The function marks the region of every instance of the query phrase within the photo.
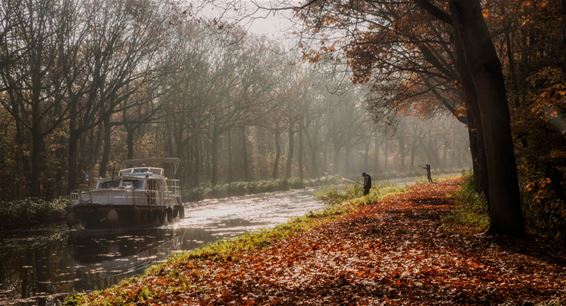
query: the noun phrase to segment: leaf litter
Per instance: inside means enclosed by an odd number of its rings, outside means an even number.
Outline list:
[[[534,304],[538,303],[559,304],[566,303],[566,264],[564,246],[551,245],[538,238],[517,239],[505,237],[489,237],[455,226],[445,227],[440,220],[454,205],[450,196],[459,186],[459,179],[433,184],[419,184],[410,188],[408,192],[388,197],[378,203],[365,206],[306,232],[295,234],[261,249],[242,251],[227,257],[203,256],[168,264],[155,273],[133,279],[119,285],[119,290],[126,295],[125,303],[159,304],[166,305],[226,304],[246,305],[287,304],[322,305],[333,304]],[[87,300],[113,299],[116,289],[110,289],[87,296]]]

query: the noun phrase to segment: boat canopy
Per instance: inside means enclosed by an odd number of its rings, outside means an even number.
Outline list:
[[[120,170],[119,173],[120,176],[139,176],[143,177],[148,176],[155,176],[155,175],[159,176],[163,175],[164,168],[148,167],[136,167],[134,168],[129,168]]]
[[[148,168],[155,167],[159,167],[165,169],[165,175],[169,178],[175,178],[180,161],[180,158],[171,157],[166,158],[156,158],[134,159],[124,160],[122,163],[122,169],[128,168],[132,168],[137,167],[135,168],[148,167]]]

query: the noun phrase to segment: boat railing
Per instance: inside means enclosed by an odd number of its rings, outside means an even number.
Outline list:
[[[71,202],[77,201],[80,204],[87,202],[85,203],[92,203],[93,201],[91,190],[85,188],[72,190],[70,194],[70,198]],[[83,197],[84,194],[88,194],[88,201],[85,201]]]
[[[71,201],[78,204],[112,203],[120,203],[128,205],[161,205],[176,201],[180,198],[179,180],[167,180],[167,184],[168,188],[165,190],[147,190],[131,189],[131,192],[127,192],[124,194],[115,194],[110,188],[108,193],[98,194],[94,197],[92,190],[82,190],[78,189],[71,192],[70,197]]]
[[[172,198],[180,198],[180,180],[176,179],[167,179],[166,182],[167,182],[168,190]]]

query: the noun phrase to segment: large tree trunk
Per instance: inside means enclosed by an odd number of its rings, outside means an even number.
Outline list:
[[[26,184],[17,184],[22,182],[22,180],[26,178],[29,173],[29,161],[24,153],[25,141],[24,126],[20,119],[20,109],[19,105],[16,100],[14,90],[7,90],[9,97],[11,103],[12,111],[17,116],[14,116],[15,128],[15,137],[14,141],[16,145],[16,152],[17,156],[16,161],[16,172],[15,174],[17,182],[15,185],[16,189],[13,194],[20,195],[24,195],[30,190],[26,190]]]
[[[69,133],[69,145],[68,150],[69,148],[68,165],[68,193],[77,188],[77,183],[78,171],[77,167],[78,159],[78,152],[79,138],[80,140],[79,133],[75,129],[71,129]]]
[[[43,164],[43,151],[44,143],[41,118],[41,108],[40,110],[42,85],[41,81],[40,64],[41,63],[40,56],[36,54],[37,50],[32,50],[32,55],[30,59],[32,61],[31,68],[31,101],[32,120],[31,133],[32,141],[31,164],[31,177],[30,192],[32,196],[39,197],[41,196],[41,187]]]
[[[405,156],[406,158],[405,143],[404,138],[402,135],[398,135],[399,155],[399,166],[401,171],[405,171]]]
[[[369,172],[368,170],[369,162],[368,164],[368,159],[370,143],[368,142],[365,143],[364,154],[364,170]]]
[[[194,138],[194,159],[193,176],[193,180],[194,186],[198,186],[200,184],[201,158],[202,147],[200,138],[197,134]]]
[[[473,174],[476,185],[477,191],[485,196],[489,205],[488,190],[488,173],[483,140],[483,134],[481,122],[481,118],[476,90],[466,62],[465,56],[462,44],[459,40],[459,36],[456,36],[454,43],[456,51],[456,68],[460,77],[460,81],[464,95],[464,99],[467,110],[467,126],[473,165]]]
[[[302,183],[302,181],[304,177],[304,172],[303,167],[304,169],[303,160],[304,149],[303,146],[303,131],[304,127],[303,120],[302,118],[299,122],[298,141],[299,139],[298,153],[298,157],[299,177]]]
[[[212,134],[211,147],[211,175],[210,173],[211,178],[210,181],[212,186],[215,186],[218,182],[218,173],[219,153],[219,149],[218,147],[220,135],[219,134],[215,129]]]
[[[339,174],[339,164],[340,146],[334,145],[334,159],[333,163],[334,169],[333,168],[334,172],[335,175]]]
[[[375,139],[374,140],[374,150],[375,154],[374,163],[375,161],[374,170],[377,175],[378,174],[380,169],[379,168],[379,155],[380,157],[379,150],[379,143],[376,135]]]
[[[102,158],[100,163],[99,172],[99,176],[106,177],[106,174],[108,167],[110,157],[111,143],[112,140],[111,135],[111,130],[112,128],[109,116],[105,116],[107,117],[103,119],[104,132],[103,139],[103,147]]]
[[[241,155],[242,153],[242,163],[244,174],[244,178],[247,182],[251,180],[250,169],[250,165],[249,161],[247,143],[246,129],[247,128],[243,127],[240,129],[241,133],[242,149]]]
[[[384,172],[386,172],[388,168],[388,143],[389,143],[387,135],[385,133],[384,140],[384,144],[383,151],[384,161],[383,168]]]
[[[228,183],[232,183],[233,179],[233,166],[232,147],[232,137],[231,128],[228,128],[227,133],[227,141],[228,163],[227,169],[228,171]]]
[[[286,165],[286,171],[285,178],[287,179],[291,177],[292,165],[293,158],[294,152],[294,122],[290,122],[288,128],[288,151]]]
[[[43,137],[40,129],[38,126],[40,122],[34,122],[31,130],[32,138],[31,166],[30,191],[31,195],[35,197],[41,197],[41,187],[43,163]]]
[[[272,179],[278,179],[279,163],[281,155],[281,149],[280,132],[279,127],[280,126],[276,125],[274,132],[275,155],[274,162],[273,160],[272,175]]]
[[[450,0],[449,5],[452,16],[455,33],[463,47],[467,65],[473,81],[479,104],[487,162],[490,206],[489,210],[490,222],[489,232],[496,234],[511,234],[520,235],[524,233],[524,222],[522,214],[515,160],[510,124],[510,117],[501,65],[483,17],[479,0]]]
[[[312,138],[307,128],[305,132],[309,146],[310,150],[311,167],[312,166],[310,174],[311,177],[317,177],[321,174],[319,172],[318,159],[318,147],[316,143],[317,132]]]
[[[136,128],[135,127],[133,128],[126,128],[126,132],[127,152],[127,158],[129,159],[133,159],[134,153],[134,148],[135,132]]]

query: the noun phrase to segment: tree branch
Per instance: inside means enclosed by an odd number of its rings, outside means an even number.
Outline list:
[[[424,10],[431,15],[439,20],[449,24],[452,24],[452,19],[450,15],[439,8],[437,7],[428,0],[416,0],[416,3],[420,8]]]

